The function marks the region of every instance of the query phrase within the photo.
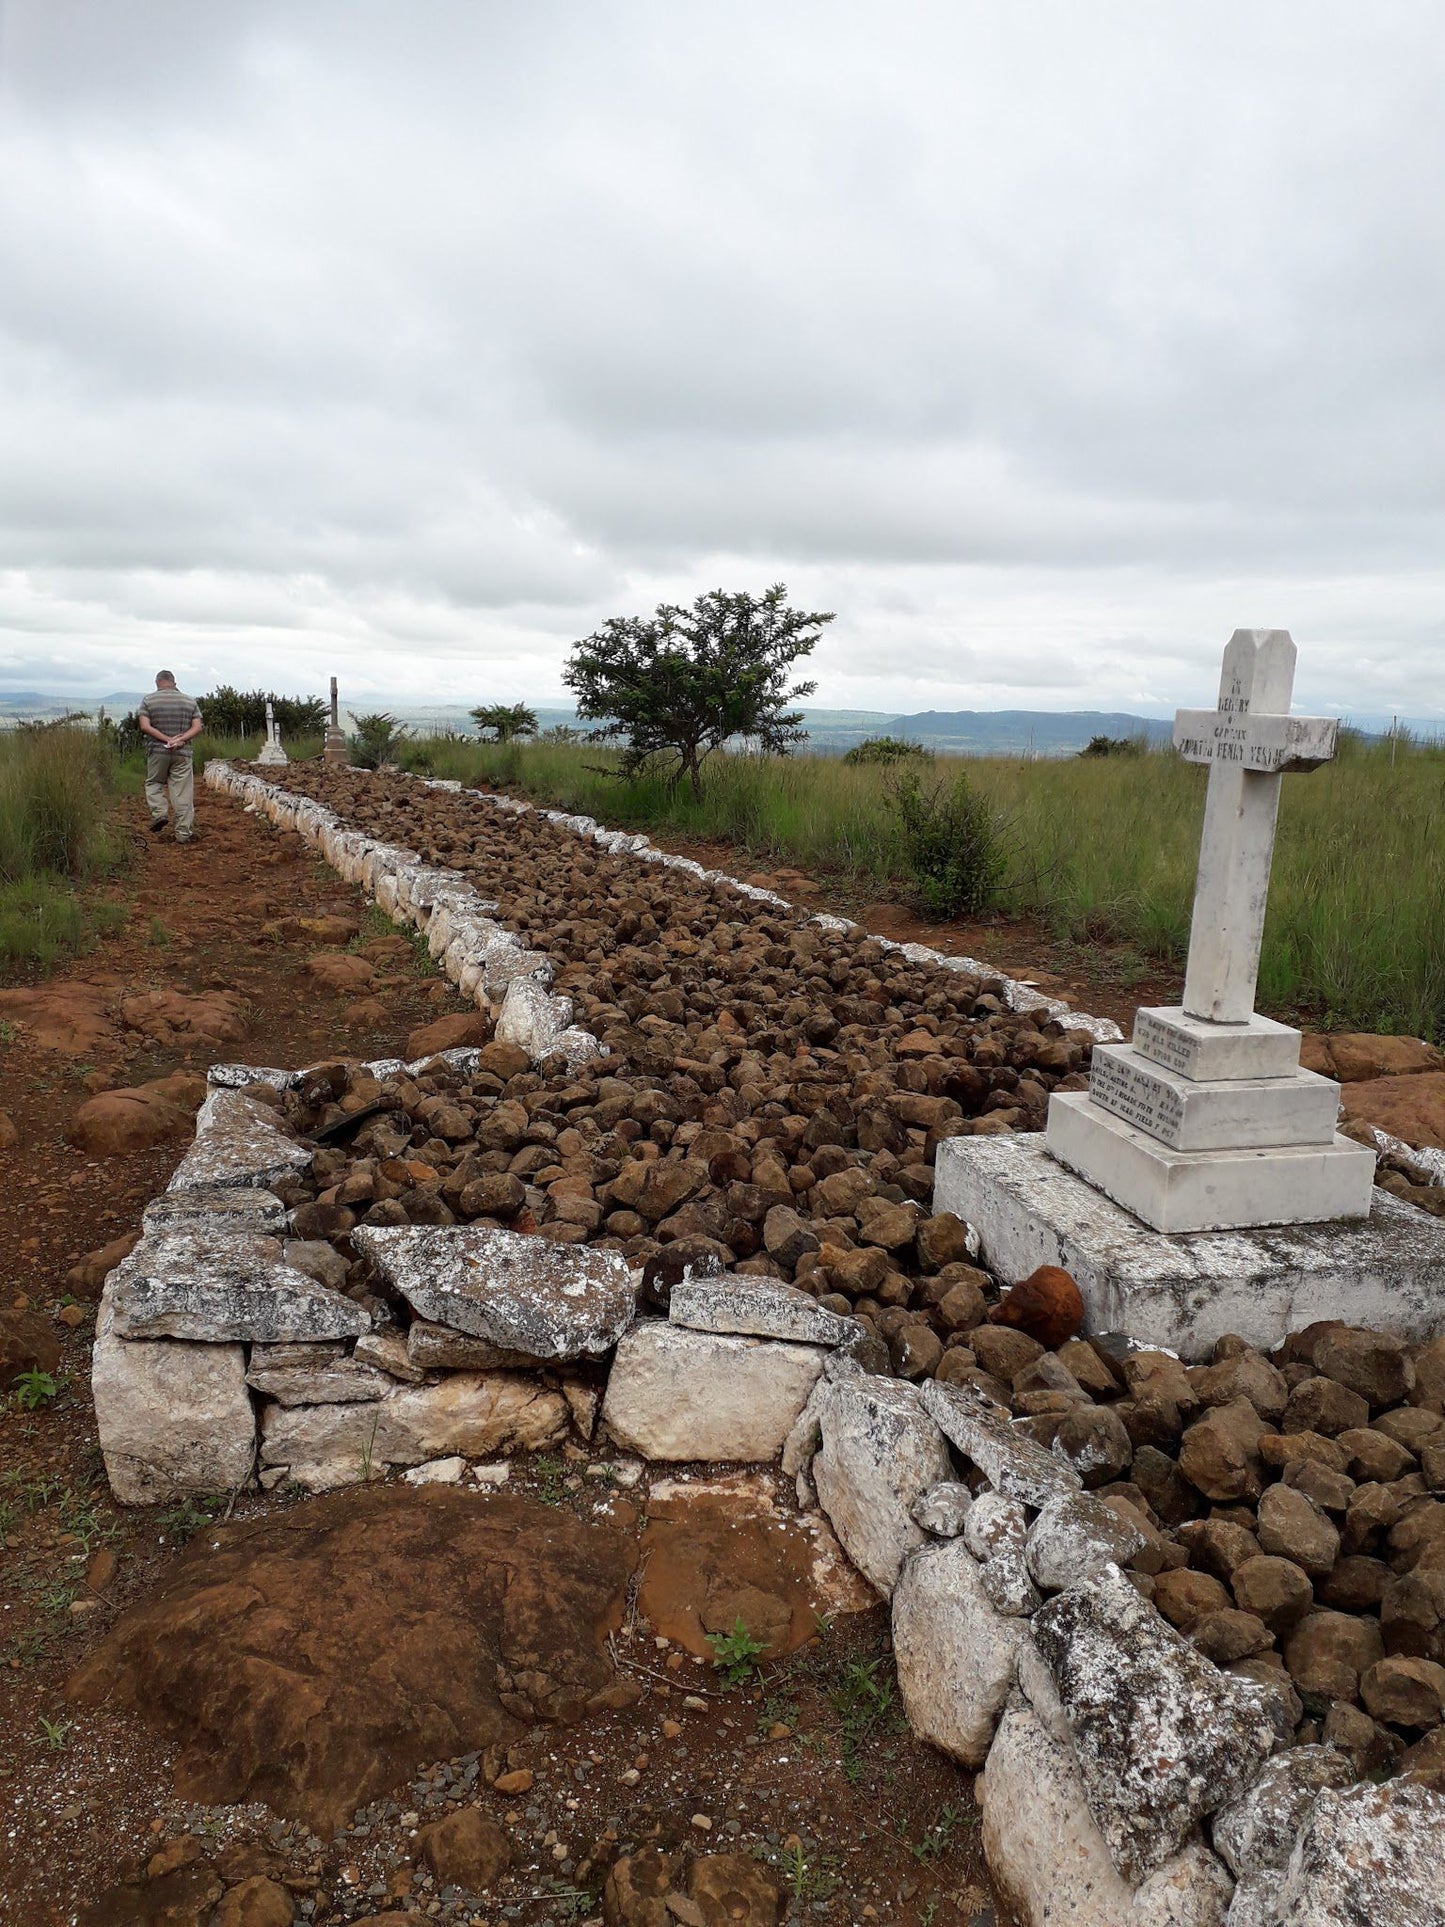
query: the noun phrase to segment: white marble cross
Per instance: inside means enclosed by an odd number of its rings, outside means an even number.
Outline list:
[[[273,743],[277,741],[277,731],[272,700],[268,698],[265,705],[266,728],[268,741]]]
[[[1186,760],[1209,763],[1210,770],[1183,1000],[1186,1014],[1218,1023],[1245,1023],[1252,1016],[1282,773],[1313,769],[1335,755],[1337,720],[1289,716],[1297,649],[1287,631],[1237,629],[1225,649],[1217,711],[1179,710],[1173,730],[1173,745]]]

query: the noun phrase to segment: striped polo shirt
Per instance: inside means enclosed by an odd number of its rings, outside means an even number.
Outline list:
[[[185,731],[200,714],[199,706],[193,698],[174,688],[161,688],[143,698],[139,713],[147,717],[153,726],[167,737],[175,737]]]

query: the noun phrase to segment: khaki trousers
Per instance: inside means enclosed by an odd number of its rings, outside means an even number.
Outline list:
[[[190,839],[194,824],[194,791],[193,758],[190,746],[174,751],[157,745],[148,748],[145,790],[147,804],[153,821],[165,821],[169,810],[178,842]]]

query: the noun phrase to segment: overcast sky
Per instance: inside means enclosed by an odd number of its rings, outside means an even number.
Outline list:
[[[163,662],[197,693],[218,680],[316,691],[333,670],[352,699],[558,701],[566,646],[611,614],[785,579],[796,603],[838,613],[813,661],[819,706],[1166,709],[1212,697],[1222,645],[1236,625],[1289,626],[1301,650],[1296,706],[1445,719],[1445,47],[1437,2],[939,4],[417,0],[0,0],[0,687],[100,692],[144,686]]]

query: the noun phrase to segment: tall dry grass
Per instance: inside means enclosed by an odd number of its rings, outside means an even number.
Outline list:
[[[1445,1038],[1445,749],[1438,745],[1362,745],[1350,741],[1338,760],[1316,772],[1285,778],[1260,976],[1260,1003],[1334,1023]],[[995,809],[1007,854],[998,903],[1006,913],[1039,917],[1060,939],[1130,944],[1147,957],[1179,963],[1186,953],[1207,772],[1168,753],[1032,762],[1015,759],[937,759],[941,775],[963,768]],[[620,825],[730,841],[759,856],[891,890],[910,887],[900,821],[888,798],[888,769],[823,758],[713,757],[705,768],[702,799],[648,777],[623,783],[613,772],[615,758],[593,746],[436,740],[414,745],[404,760],[443,776],[518,787],[533,798]]]
[[[108,818],[118,775],[114,755],[94,732],[70,726],[0,733],[0,969],[29,964],[47,965],[66,952],[82,947],[99,923],[107,920],[103,911],[86,912],[73,886],[115,868],[122,850]]]

